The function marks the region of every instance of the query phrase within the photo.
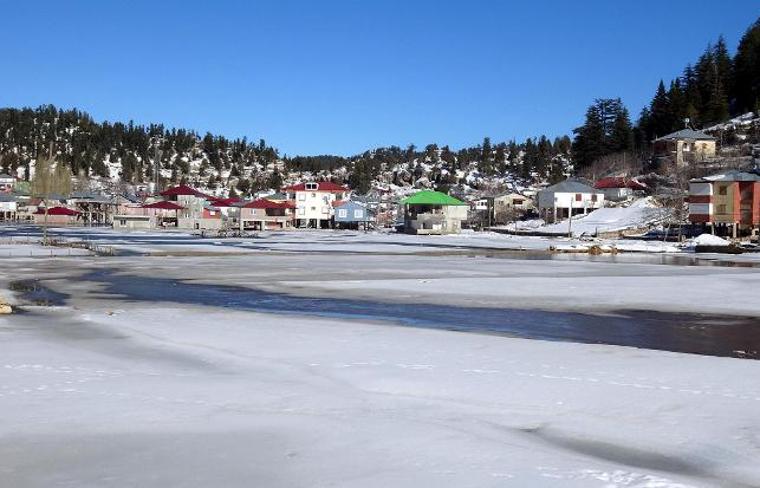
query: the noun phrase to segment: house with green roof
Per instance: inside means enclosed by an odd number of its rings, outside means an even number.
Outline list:
[[[467,219],[467,213],[469,205],[455,198],[441,192],[425,190],[419,192],[399,202],[403,208],[404,217],[403,232],[411,234],[429,235],[456,234],[461,233],[461,222]]]

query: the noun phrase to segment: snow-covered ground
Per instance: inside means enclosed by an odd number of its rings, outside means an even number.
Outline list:
[[[660,224],[670,216],[671,211],[658,205],[651,196],[636,200],[628,206],[606,207],[595,210],[587,215],[575,217],[570,221],[566,220],[552,224],[545,224],[543,220],[532,220],[511,224],[505,228],[511,230],[520,230],[547,234],[566,235],[570,233],[575,236],[585,235],[594,235],[601,233],[619,232],[629,230],[638,230]]]
[[[424,253],[450,253],[470,250],[483,251],[546,251],[552,248],[573,246],[579,249],[585,249],[592,245],[614,246],[619,250],[655,252],[680,252],[670,243],[650,241],[599,239],[592,242],[576,238],[521,236],[489,232],[464,232],[458,235],[430,236],[417,236],[388,232],[332,231],[328,230],[316,231],[261,232],[250,238],[205,238],[182,231],[138,231],[128,232],[99,228],[61,228],[50,231],[58,239],[77,241],[88,241],[116,252],[142,254],[244,254],[265,251],[292,252],[373,253],[405,254]],[[14,234],[14,229],[0,229],[0,237]],[[18,236],[36,230],[16,230]]]
[[[70,297],[63,307],[26,307],[27,313],[0,318],[0,340],[7,344],[0,359],[0,486],[126,486],[409,487],[432,486],[471,487],[748,487],[760,485],[760,362],[610,346],[551,342],[388,325],[372,320],[247,311],[238,306],[245,298],[244,287],[348,298],[365,295],[387,303],[453,304],[464,307],[511,307],[598,311],[632,308],[671,310],[689,306],[685,298],[692,292],[691,312],[725,311],[729,305],[752,317],[760,314],[754,295],[760,275],[755,268],[680,266],[619,261],[493,259],[485,256],[329,253],[254,252],[243,255],[90,257],[17,260],[0,270],[0,287],[18,279],[42,279],[45,285]],[[137,290],[109,289],[104,272],[128,277],[142,287],[142,278],[180,279],[177,283],[158,281],[155,286],[178,288],[174,299],[156,302],[135,298]],[[220,299],[216,306],[196,304],[179,283],[191,284]]]

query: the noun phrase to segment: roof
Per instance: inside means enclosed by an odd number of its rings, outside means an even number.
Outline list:
[[[363,204],[365,203],[354,200],[341,200],[333,202],[333,207],[337,208],[338,207],[357,207],[366,208],[366,204]]]
[[[648,187],[634,179],[622,177],[608,177],[598,180],[594,185],[594,189],[607,189],[628,188],[634,190],[643,190]]]
[[[247,202],[240,206],[244,208],[263,209],[278,209],[293,208],[290,202],[276,202],[261,198],[262,199],[257,199],[250,202]]]
[[[406,205],[439,205],[458,206],[467,205],[467,204],[455,198],[443,193],[435,191],[425,190],[426,191],[421,191],[401,201],[401,204]]]
[[[700,181],[713,182],[720,181],[743,182],[749,182],[760,181],[760,175],[756,173],[737,170],[730,170],[725,172],[716,174],[693,180],[691,181]]]
[[[158,201],[153,203],[149,204],[142,205],[141,208],[153,209],[174,210],[180,210],[185,208],[173,202],[167,201]]]
[[[212,205],[216,207],[231,207],[240,202],[243,201],[239,198],[234,197],[230,198],[222,198],[210,197],[209,200]]]
[[[596,193],[593,188],[577,180],[569,179],[550,186],[540,191],[542,192],[559,193]]]
[[[207,195],[193,188],[186,185],[181,185],[168,189],[160,193],[160,195],[165,196],[194,196],[202,198],[208,198]]]
[[[310,183],[317,183],[318,186],[316,190],[306,190],[306,183],[302,183],[295,185],[290,186],[283,189],[285,191],[292,191],[290,192],[306,191],[332,192],[336,193],[349,191],[349,188],[332,182],[326,181],[321,182],[307,182]]]
[[[80,212],[64,207],[57,206],[55,207],[51,207],[47,209],[47,214],[53,216],[74,216],[80,214]],[[45,210],[40,208],[35,214],[44,214]]]
[[[716,140],[716,138],[704,132],[686,128],[666,135],[654,140],[656,141],[679,140],[683,139],[694,140]]]

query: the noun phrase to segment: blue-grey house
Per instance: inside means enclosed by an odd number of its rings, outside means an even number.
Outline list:
[[[364,205],[358,202],[347,200],[349,201],[336,202],[335,208],[334,219],[337,228],[359,229],[360,227],[367,229],[372,222],[374,222],[374,217],[371,211]]]

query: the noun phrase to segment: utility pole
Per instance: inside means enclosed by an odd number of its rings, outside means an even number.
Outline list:
[[[157,136],[153,138],[154,150],[154,167],[153,169],[154,193],[158,194],[161,190],[160,181],[160,160],[162,152],[160,148],[160,144],[162,141],[161,137]]]

